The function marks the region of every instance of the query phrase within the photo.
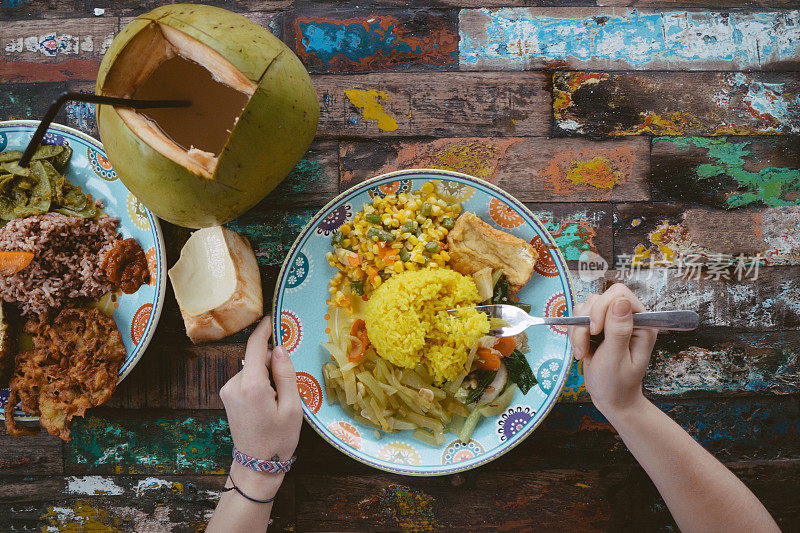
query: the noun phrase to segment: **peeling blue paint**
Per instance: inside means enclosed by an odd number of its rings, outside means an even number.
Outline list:
[[[576,66],[589,62],[593,65],[624,66],[638,69],[672,67],[681,67],[691,69],[760,67],[781,61],[800,62],[800,11],[761,13],[703,13],[679,12],[641,13],[636,10],[613,11],[604,16],[564,17],[550,17],[533,8],[505,8],[497,10],[463,10],[460,14],[460,64],[465,67],[522,69],[549,61],[560,61]]]
[[[404,21],[389,15],[377,15],[343,20],[306,17],[296,21],[295,28],[299,41],[298,55],[313,69],[320,63],[323,70],[379,70],[391,65],[415,63],[439,67],[457,64],[457,37],[453,23],[442,17],[434,17],[426,21],[424,31],[411,31],[404,26]]]
[[[84,132],[91,134],[95,131],[97,126],[95,104],[83,102],[69,102],[65,107],[65,111],[70,121],[71,125]]]

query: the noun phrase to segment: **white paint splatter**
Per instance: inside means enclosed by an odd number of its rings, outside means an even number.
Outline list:
[[[67,479],[66,493],[80,495],[120,495],[124,493],[124,489],[118,485],[110,478],[99,476],[90,476],[76,477],[74,476]]]

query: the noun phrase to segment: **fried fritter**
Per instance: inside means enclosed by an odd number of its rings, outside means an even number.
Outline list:
[[[4,311],[5,311],[2,301],[0,301],[0,387],[4,386],[7,382],[11,368],[11,364],[13,359],[12,340],[12,335],[10,331],[10,327]]]
[[[457,220],[454,227],[449,233],[447,237],[451,269],[465,275],[470,275],[483,268],[502,269],[509,283],[511,292],[515,294],[524,287],[533,275],[535,264],[538,258],[538,252],[527,242],[517,237],[494,228],[472,213],[466,211]]]
[[[31,414],[39,414],[40,423],[48,432],[69,441],[69,424],[74,416],[83,416],[88,408],[100,405],[109,399],[116,387],[118,372],[127,355],[119,332],[113,319],[94,308],[68,308],[63,310],[50,322],[40,323],[32,319],[25,326],[25,331],[34,334],[34,350],[19,354],[10,387],[21,403],[22,409]],[[6,428],[13,427],[13,417],[6,416]]]

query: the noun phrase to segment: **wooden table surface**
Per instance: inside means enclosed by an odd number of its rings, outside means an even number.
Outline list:
[[[433,7],[393,0],[314,2],[283,0],[220,0],[215,4],[243,13],[280,36],[308,66],[320,98],[321,114],[317,140],[284,184],[261,204],[229,225],[252,241],[262,270],[265,298],[270,301],[279,265],[301,227],[330,197],[369,176],[400,168],[431,167],[459,170],[501,185],[528,205],[551,229],[574,269],[582,252],[594,251],[611,264],[624,267],[632,255],[658,260],[689,253],[714,261],[717,254],[762,254],[766,259],[756,279],[723,279],[706,269],[699,279],[618,268],[598,282],[578,282],[578,298],[601,290],[621,272],[647,306],[655,309],[690,308],[702,313],[702,326],[696,333],[661,335],[645,383],[647,395],[754,489],[785,531],[800,530],[800,79],[800,15],[797,0],[441,0]],[[0,433],[0,530],[185,531],[202,530],[215,505],[230,457],[231,441],[217,390],[236,370],[249,330],[214,344],[191,346],[170,288],[152,346],[109,403],[75,424],[69,444],[47,435],[17,440]],[[590,403],[576,367],[561,400],[540,429],[513,451],[478,470],[447,477],[416,479],[378,472],[343,456],[304,426],[296,466],[286,480],[273,514],[273,530],[675,530],[666,506],[613,429]],[[99,62],[116,32],[134,16],[161,3],[124,0],[0,0],[0,119],[40,118],[54,95],[65,90],[92,90]],[[71,104],[57,121],[98,136],[93,105]],[[171,265],[189,231],[164,223]]]

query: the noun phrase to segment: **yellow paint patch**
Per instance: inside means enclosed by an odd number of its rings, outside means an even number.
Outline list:
[[[554,155],[542,172],[547,188],[554,193],[565,195],[586,194],[587,189],[591,190],[590,196],[591,200],[612,200],[612,189],[628,182],[632,177],[635,158],[632,148],[622,146],[609,149],[587,148],[579,151],[573,150],[565,150]]]
[[[383,131],[390,132],[398,129],[398,124],[394,117],[386,112],[382,104],[379,99],[387,102],[391,100],[386,91],[353,89],[346,89],[345,94],[351,103],[356,107],[363,110],[362,115],[365,120],[375,120],[378,128]]]
[[[598,156],[586,161],[574,161],[564,176],[573,183],[589,185],[597,188],[606,189],[610,189],[620,182],[623,178],[622,173],[613,167],[610,161],[606,157]]]
[[[670,224],[664,220],[657,228],[648,234],[648,244],[639,244],[635,247],[631,264],[638,265],[648,265],[652,263],[671,263],[678,259],[693,255],[703,255],[709,252],[694,242],[687,227],[682,224]]]
[[[79,532],[88,531],[102,533],[114,533],[129,530],[131,521],[116,516],[110,515],[108,511],[96,508],[90,505],[84,500],[78,499],[71,508],[50,506],[45,514],[41,517],[47,524],[46,530],[54,530],[62,532]]]
[[[522,139],[499,139],[467,138],[455,141],[448,139],[441,139],[423,143],[403,143],[398,151],[396,163],[391,164],[394,168],[385,170],[393,170],[397,168],[430,168],[455,171],[468,174],[487,181],[493,182],[501,160],[505,155],[508,149],[515,144],[522,142]]]

